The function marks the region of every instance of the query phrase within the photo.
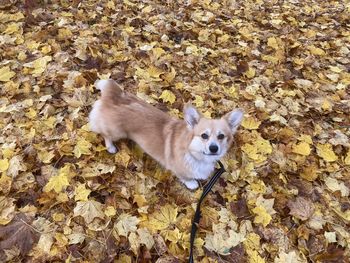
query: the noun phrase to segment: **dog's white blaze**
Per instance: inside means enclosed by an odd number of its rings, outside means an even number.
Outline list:
[[[203,143],[199,137],[194,137],[190,144],[189,149],[196,152],[203,152],[205,148],[204,144]]]

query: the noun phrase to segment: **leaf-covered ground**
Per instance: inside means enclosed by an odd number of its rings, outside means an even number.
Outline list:
[[[180,117],[183,103],[190,100],[207,116],[218,117],[235,107],[244,108],[246,115],[231,151],[223,161],[227,170],[205,202],[196,245],[196,262],[349,262],[350,252],[350,148],[350,4],[346,1],[271,1],[253,0],[133,1],[59,1],[12,0],[0,2],[0,145],[0,261],[55,262],[180,262],[187,260],[189,244],[189,231],[195,205],[201,191],[190,192],[135,145],[129,141],[118,142],[120,152],[114,156],[107,153],[101,138],[90,132],[87,123],[92,104],[99,96],[92,85],[96,79],[112,77],[127,90],[163,110]]]

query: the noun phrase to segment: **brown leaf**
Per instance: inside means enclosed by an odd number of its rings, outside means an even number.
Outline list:
[[[237,72],[238,74],[242,74],[248,70],[249,69],[249,65],[248,65],[247,61],[240,61],[237,66]]]
[[[164,240],[161,235],[157,234],[156,233],[153,237],[155,242],[155,245],[154,246],[156,251],[158,255],[161,255],[167,252],[167,247]]]
[[[243,218],[251,215],[248,208],[246,204],[246,201],[243,197],[235,202],[231,202],[230,205],[231,210],[236,217],[239,218]]]
[[[313,234],[307,242],[307,246],[309,250],[310,254],[314,255],[319,253],[325,249],[325,239],[323,235],[319,235],[315,236]]]
[[[316,261],[324,263],[338,263],[336,262],[348,263],[350,262],[349,257],[349,256],[345,254],[345,250],[343,248],[339,247],[329,246],[327,249],[327,251],[323,253],[316,256],[315,259]]]
[[[172,256],[166,256],[158,258],[159,259],[155,262],[158,263],[176,263],[181,262],[178,259]]]
[[[240,243],[240,244],[231,249],[230,254],[230,255],[222,257],[229,262],[234,263],[243,263],[247,262],[247,260],[245,250],[243,244],[244,243]]]
[[[314,212],[314,208],[313,203],[309,200],[303,197],[298,197],[293,201],[288,201],[287,206],[289,207],[290,211],[290,215],[294,216],[302,220],[306,220],[311,217]]]
[[[2,250],[7,249],[11,249],[14,245],[19,249],[21,254],[24,255],[28,253],[32,248],[34,243],[38,242],[38,233],[31,227],[32,219],[27,218],[24,214],[18,214],[12,222],[5,226],[0,226],[0,249]]]

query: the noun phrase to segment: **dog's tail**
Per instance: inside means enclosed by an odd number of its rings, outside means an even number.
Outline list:
[[[102,98],[102,100],[110,100],[114,101],[118,98],[120,97],[123,92],[123,91],[115,81],[111,79],[106,79],[108,80],[97,80],[94,84],[97,89],[101,90]]]

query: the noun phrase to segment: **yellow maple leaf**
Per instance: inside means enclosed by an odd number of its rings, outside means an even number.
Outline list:
[[[278,43],[275,37],[269,37],[268,40],[267,44],[270,48],[271,47],[276,50],[278,49]]]
[[[250,159],[254,160],[256,163],[260,163],[266,160],[268,155],[273,152],[272,151],[272,147],[268,141],[260,137],[258,137],[252,144],[248,143],[245,144],[241,147],[242,151],[246,153]]]
[[[154,243],[155,243],[153,237],[150,233],[146,228],[141,228],[137,229],[137,232],[140,244],[144,244],[149,250],[153,247]]]
[[[65,174],[61,173],[59,174],[51,177],[48,182],[43,189],[45,191],[43,192],[48,192],[52,190],[53,190],[57,193],[61,192],[65,187],[69,185],[68,177]]]
[[[258,129],[261,123],[261,122],[252,117],[248,117],[244,118],[241,125],[245,128],[250,130],[254,130]]]
[[[164,74],[164,71],[154,66],[150,66],[147,70],[148,73],[150,77],[154,78],[155,79],[159,79],[159,77],[163,72]]]
[[[172,224],[176,223],[177,213],[177,207],[174,207],[169,204],[166,205],[160,208],[160,210],[155,212],[149,216],[149,220],[145,222],[144,223],[146,227],[150,230],[154,232],[157,230],[163,230],[167,228]]]
[[[243,243],[246,250],[259,250],[260,246],[260,236],[255,233],[250,233],[245,237],[245,241],[244,239]]]
[[[136,194],[134,196],[133,202],[134,201],[135,204],[135,201],[138,207],[142,207],[147,204],[147,201],[144,195]]]
[[[26,43],[26,47],[31,51],[37,50],[41,44],[42,43],[38,42],[32,40],[27,42]]]
[[[107,217],[111,217],[117,214],[115,213],[117,212],[116,209],[112,206],[107,206],[104,212]]]
[[[91,154],[90,150],[91,146],[92,146],[90,142],[89,142],[84,138],[79,138],[77,142],[73,152],[74,152],[75,157],[79,158],[84,154]]]
[[[52,217],[55,222],[60,222],[64,220],[65,218],[65,214],[63,213],[54,213],[52,216]]]
[[[88,197],[91,192],[91,190],[85,188],[85,184],[80,184],[76,187],[75,188],[75,201],[87,201],[88,199]]]
[[[344,70],[343,69],[336,66],[329,66],[330,70],[336,73],[340,73]]]
[[[171,66],[171,71],[166,73],[163,76],[162,74],[162,78],[168,83],[171,83],[175,77],[176,75],[176,70],[172,67]]]
[[[6,194],[10,191],[12,183],[12,178],[3,173],[0,177],[0,192],[4,193],[2,194]]]
[[[137,217],[126,213],[122,213],[118,218],[118,219],[114,226],[115,229],[119,235],[127,237],[129,233],[135,232],[137,230],[137,226],[140,221]]]
[[[292,148],[292,152],[295,153],[305,156],[308,156],[310,154],[311,150],[309,144],[305,142],[301,142],[297,144],[294,144]]]
[[[67,39],[72,37],[73,35],[70,29],[68,28],[60,28],[58,31],[58,39],[63,40]]]
[[[173,230],[166,229],[161,232],[162,236],[164,236],[165,240],[168,240],[172,242],[176,243],[181,239],[182,235],[179,230],[180,229],[176,228]]]
[[[23,13],[19,12],[13,13],[9,14],[11,13],[0,12],[0,21],[2,21],[2,23],[8,22],[11,21],[18,21],[23,19],[24,17]]]
[[[23,66],[27,68],[29,68],[32,70],[30,71],[36,78],[36,76],[40,76],[46,69],[48,61],[49,63],[52,59],[52,57],[50,56],[43,56],[45,57],[41,57],[31,62],[27,63],[26,62]]]
[[[263,195],[266,191],[266,186],[264,182],[265,181],[259,180],[257,180],[255,181],[250,184],[251,190],[254,193],[263,193]]]
[[[87,201],[79,201],[73,211],[74,215],[74,217],[78,216],[82,216],[87,224],[91,223],[95,218],[99,218],[104,219],[105,215],[102,210],[102,204],[94,200],[89,200]]]
[[[130,256],[126,254],[122,254],[118,257],[119,258],[114,261],[117,263],[132,263],[132,261],[131,256]],[[125,4],[125,0],[124,0],[124,2]]]
[[[5,67],[0,68],[0,81],[5,82],[10,81],[11,78],[15,76],[16,73],[13,70],[12,72],[9,66],[5,66]]]
[[[108,6],[106,7],[112,10],[115,10],[115,3],[112,1],[108,1],[106,6]]]
[[[35,109],[31,108],[30,108],[28,112],[25,113],[26,117],[28,117],[30,119],[34,119],[37,115],[37,113]]]
[[[265,261],[259,254],[256,250],[249,250],[247,251],[248,257],[248,263],[265,263]]]
[[[322,104],[321,106],[322,110],[327,111],[332,110],[332,105],[328,99],[324,99]]]
[[[192,102],[197,106],[195,107],[200,107],[204,105],[204,102],[202,97],[197,95],[195,95],[195,100]]]
[[[328,162],[332,162],[337,160],[338,159],[337,155],[333,152],[332,145],[328,143],[324,144],[319,144],[316,146],[317,152],[318,155],[326,161]]]
[[[4,159],[0,160],[0,172],[2,172],[6,171],[9,167],[9,163],[8,159]]]
[[[3,33],[6,34],[12,34],[17,32],[21,30],[22,29],[21,24],[22,23],[9,23],[7,26],[7,27]]]
[[[313,145],[313,143],[312,139],[310,135],[302,134],[301,134],[298,139],[299,140],[307,143],[311,145],[312,143]]]
[[[55,156],[54,151],[51,151],[49,152],[45,150],[43,150],[38,152],[38,159],[42,162],[46,164],[51,163],[51,161]]]
[[[244,74],[246,77],[250,79],[254,77],[256,72],[254,68],[250,67],[249,68]]]
[[[345,197],[349,195],[349,191],[350,191],[348,187],[342,181],[338,181],[337,179],[329,177],[327,177],[324,181],[328,189],[333,192],[339,191],[341,194],[341,196]]]
[[[129,154],[124,150],[120,150],[115,156],[115,161],[116,163],[125,167],[127,167],[129,162],[131,158]]]
[[[168,103],[172,104],[175,102],[176,98],[176,96],[169,90],[164,90],[160,96],[158,97],[161,99],[165,102],[170,102]]]
[[[244,234],[238,233],[232,230],[229,230],[227,234],[226,233],[218,232],[214,232],[214,234],[208,234],[205,239],[205,246],[208,250],[213,251],[222,255],[226,255],[230,254],[230,250],[231,248],[236,246],[244,240]]]
[[[346,165],[350,165],[350,150],[348,150],[347,155],[344,160],[344,162]]]
[[[311,54],[320,56],[324,56],[326,54],[324,50],[320,48],[318,48],[313,45],[311,46],[309,46],[308,49],[310,50]]]
[[[311,182],[311,181],[315,181],[318,177],[318,173],[317,172],[318,170],[316,166],[314,165],[311,165],[304,167],[303,171],[300,173],[300,177]]]
[[[154,49],[153,47],[152,52],[156,59],[157,59],[162,56],[162,55],[166,53],[164,50],[164,49],[157,47],[155,48]]]
[[[265,227],[269,224],[272,218],[270,214],[268,214],[265,208],[261,206],[257,206],[251,211],[256,215],[254,219],[254,223],[261,224]]]

